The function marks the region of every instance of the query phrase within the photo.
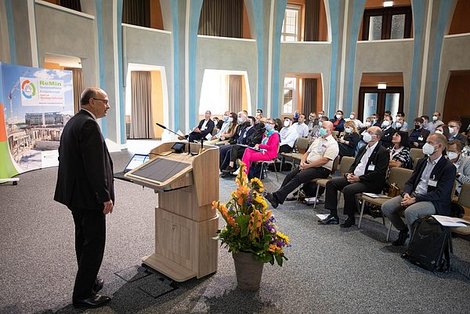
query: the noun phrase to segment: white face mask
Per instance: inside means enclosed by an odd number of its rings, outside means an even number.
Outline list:
[[[459,155],[455,152],[451,151],[450,150],[447,154],[450,160],[454,160],[458,158]]]
[[[390,125],[390,121],[386,120],[385,119],[382,123],[382,127],[388,127]]]
[[[372,139],[372,135],[370,133],[366,132],[363,135],[363,140],[365,143],[369,143]]]
[[[403,125],[399,122],[397,122],[396,125],[397,128],[401,128],[402,126]]]
[[[455,134],[454,131],[455,133],[455,128],[451,127],[447,128],[449,129],[449,133],[451,134]]]
[[[439,130],[436,130],[435,133],[438,134],[443,134],[443,131]]]
[[[353,120],[355,119],[355,116],[354,115],[350,115],[350,119]]]
[[[336,119],[341,119],[342,117],[342,115],[338,114],[336,115]]]
[[[319,121],[319,126],[322,126],[323,121]]]
[[[228,121],[229,117],[229,116],[224,115],[223,118],[224,123],[225,122]]]
[[[433,121],[437,121],[438,119],[438,117],[436,116],[434,116],[432,117]]]
[[[231,117],[229,117],[227,121],[230,123],[233,122],[233,118]]]
[[[345,130],[345,132],[349,134],[350,133],[352,133],[352,129],[348,127],[346,127]]]
[[[435,151],[435,150],[434,146],[428,143],[425,143],[422,149],[422,150],[424,154],[429,156],[433,154]]]
[[[290,121],[289,120],[285,120],[284,123],[284,127],[288,127],[290,125]]]
[[[371,126],[371,122],[370,121],[366,121],[365,124],[366,127],[370,127]]]

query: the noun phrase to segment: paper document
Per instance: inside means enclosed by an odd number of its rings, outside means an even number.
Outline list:
[[[460,218],[451,217],[447,216],[439,215],[432,215],[442,226],[449,227],[470,227],[470,222]]]
[[[330,214],[316,214],[317,217],[321,220],[322,220],[326,219],[329,215]]]

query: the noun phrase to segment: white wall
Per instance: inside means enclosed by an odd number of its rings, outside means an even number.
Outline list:
[[[197,50],[196,81],[196,107],[199,108],[202,83],[205,68],[206,69],[238,71],[247,71],[248,82],[250,93],[250,99],[251,113],[253,113],[256,106],[257,74],[257,56],[256,41],[251,39],[240,39],[202,36],[198,36]]]

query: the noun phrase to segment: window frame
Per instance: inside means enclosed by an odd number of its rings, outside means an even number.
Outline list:
[[[385,40],[390,39],[391,33],[392,17],[395,15],[399,15],[404,14],[405,16],[404,34],[403,38],[411,38],[412,20],[412,10],[411,6],[405,6],[401,7],[393,7],[373,9],[365,9],[364,12],[363,18],[362,41],[369,41],[369,34],[370,18],[376,16],[382,16],[382,27],[381,40]]]
[[[294,35],[296,38],[295,42],[297,42],[301,41],[301,36],[302,14],[303,6],[296,4],[287,4],[286,7],[282,25],[281,30],[281,34],[280,38],[281,42],[291,42],[293,41],[288,41],[283,38],[288,36],[290,37]],[[297,16],[296,33],[288,33],[283,30],[285,30],[287,10],[293,10],[297,11]]]

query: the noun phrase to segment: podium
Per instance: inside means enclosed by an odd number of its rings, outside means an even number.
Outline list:
[[[218,241],[213,238],[217,235],[218,225],[218,216],[216,210],[211,208],[212,201],[219,199],[219,180],[218,176],[219,154],[217,147],[206,145],[202,148],[196,143],[186,144],[186,150],[190,150],[194,154],[172,152],[171,148],[175,142],[166,142],[156,147],[149,153],[151,160],[124,175],[134,183],[154,189],[157,194],[157,202],[155,210],[155,252],[143,258],[143,263],[178,282],[182,282],[195,277],[200,278],[210,274],[216,272],[218,259]]]

